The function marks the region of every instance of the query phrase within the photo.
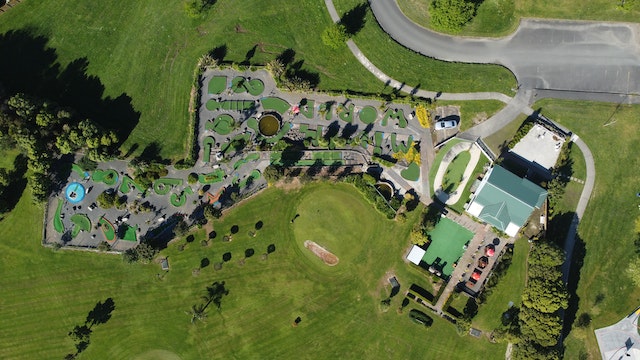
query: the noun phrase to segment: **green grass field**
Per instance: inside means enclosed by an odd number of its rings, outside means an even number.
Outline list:
[[[104,2],[88,3],[76,0],[42,2],[24,2],[3,14],[0,33],[13,29],[27,29],[35,35],[45,35],[48,39],[48,45],[56,50],[58,59],[63,66],[76,59],[86,57],[89,63],[86,73],[96,77],[104,86],[104,96],[116,97],[124,93],[131,97],[133,108],[141,114],[139,122],[122,147],[125,151],[136,145],[135,155],[154,141],[161,144],[160,155],[172,159],[183,157],[186,147],[189,97],[194,67],[199,57],[215,48],[225,48],[225,61],[243,62],[257,43],[254,54],[248,61],[252,64],[265,64],[290,47],[295,53],[295,62],[301,61],[302,69],[318,76],[320,90],[351,90],[371,93],[390,92],[353,57],[346,47],[334,50],[322,44],[320,34],[331,22],[324,3],[308,0],[297,2],[280,1],[277,6],[257,0],[240,2],[219,0],[204,20],[192,20],[183,12],[183,2],[133,2],[119,4]],[[497,66],[450,64],[426,58],[397,45],[382,32],[369,13],[365,27],[356,38],[356,42],[378,67],[399,80],[436,91],[508,91],[516,83],[508,70]],[[359,1],[345,0],[337,3],[338,9],[345,12],[357,5]],[[66,13],[73,8],[73,16],[49,16]],[[276,23],[279,31],[272,31]]]
[[[515,31],[519,23],[519,19],[524,17],[558,19],[616,21],[637,22],[640,15],[640,7],[636,6],[633,10],[623,10],[618,8],[620,2],[604,0],[589,0],[585,1],[571,0],[561,0],[557,1],[545,0],[538,1],[516,0],[486,0],[481,3],[474,19],[462,29],[460,35],[475,36],[503,36]],[[397,0],[404,14],[415,22],[423,26],[430,27],[430,18],[428,12],[430,0]]]
[[[447,169],[443,177],[443,188],[446,189],[450,188],[452,191],[456,190],[462,181],[462,177],[467,166],[471,158],[471,155],[469,151],[462,151],[452,160]]]
[[[272,188],[230,212],[213,225],[218,235],[209,247],[200,246],[200,240],[206,238],[205,230],[196,231],[193,243],[178,240],[162,253],[169,258],[171,270],[158,280],[159,264],[125,264],[119,256],[71,251],[54,251],[40,246],[41,209],[32,206],[29,196],[24,196],[15,209],[2,222],[13,226],[0,226],[0,249],[5,255],[0,265],[3,275],[0,285],[5,290],[0,297],[3,309],[3,325],[0,329],[0,355],[3,359],[24,358],[61,358],[74,349],[67,335],[74,325],[82,323],[97,301],[112,297],[116,307],[109,322],[94,327],[90,345],[82,356],[88,358],[176,359],[225,358],[287,358],[300,355],[303,348],[305,358],[325,358],[420,358],[426,355],[464,359],[475,357],[498,359],[503,357],[505,346],[457,336],[452,325],[436,317],[432,329],[426,330],[411,323],[406,313],[399,315],[395,310],[403,299],[400,295],[393,298],[391,311],[380,313],[378,307],[382,295],[390,291],[384,273],[393,270],[405,290],[412,283],[427,285],[428,281],[421,273],[404,263],[402,253],[408,246],[408,233],[419,212],[412,213],[406,225],[383,219],[350,185],[313,184],[301,190],[287,193]],[[191,325],[186,310],[200,302],[206,286],[215,281],[223,281],[230,294],[222,299],[221,310],[209,309],[207,321]],[[330,270],[300,246],[301,238],[316,238],[341,257],[341,262]],[[231,242],[219,241],[234,225],[240,229]],[[229,251],[233,258],[218,271],[212,268]],[[201,265],[205,257],[211,262],[194,277],[191,272]],[[271,243],[276,247],[265,262],[261,257]],[[239,264],[247,249],[256,253]],[[298,315],[303,320],[297,328],[290,325]],[[293,226],[289,221],[297,213],[302,214]],[[348,229],[345,237],[336,231],[338,227]],[[254,224],[261,220],[265,225],[256,231]],[[250,229],[257,232],[255,238],[248,235]]]
[[[516,307],[521,303],[521,294],[525,284],[526,276],[527,260],[529,249],[529,244],[525,238],[520,238],[515,243],[512,262],[505,275],[500,280],[493,290],[492,294],[488,297],[486,302],[479,307],[477,315],[472,320],[473,326],[485,331],[492,331],[501,325],[501,314],[508,309],[509,302],[513,302]]]
[[[584,216],[579,227],[579,235],[585,243],[586,251],[580,273],[577,295],[578,313],[587,312],[593,317],[592,324],[585,329],[574,328],[566,340],[567,354],[587,354],[596,359],[599,353],[593,330],[615,323],[638,306],[640,294],[624,273],[627,263],[634,255],[633,221],[638,217],[638,199],[635,195],[640,188],[640,180],[636,174],[640,163],[637,152],[640,147],[640,139],[636,136],[640,131],[640,124],[637,120],[640,113],[640,106],[620,106],[616,104],[580,102],[553,100],[544,100],[535,104],[534,108],[541,107],[543,114],[567,127],[579,135],[588,145],[593,154],[596,168],[595,188]]]

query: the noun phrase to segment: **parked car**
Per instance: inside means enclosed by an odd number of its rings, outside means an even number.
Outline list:
[[[92,211],[97,207],[96,203],[92,203],[92,204],[88,206],[88,210],[91,211]]]
[[[444,121],[440,121],[436,122],[435,126],[435,130],[440,130],[454,128],[457,126],[457,121],[453,120],[442,120]]]

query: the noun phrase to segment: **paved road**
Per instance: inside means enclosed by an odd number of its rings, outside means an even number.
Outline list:
[[[540,20],[524,19],[517,31],[508,37],[498,39],[453,37],[436,33],[415,24],[405,17],[394,0],[370,0],[371,9],[380,25],[390,36],[403,45],[424,55],[444,60],[474,63],[491,63],[504,65],[514,73],[521,87],[529,89],[547,89],[572,91],[578,98],[588,98],[591,93],[640,94],[640,57],[639,28],[638,24]]]

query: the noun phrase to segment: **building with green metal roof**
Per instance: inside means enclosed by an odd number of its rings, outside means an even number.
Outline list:
[[[515,236],[519,230],[527,221],[534,209],[541,207],[547,195],[546,190],[526,179],[519,177],[500,166],[494,166],[487,173],[478,187],[467,209],[468,213],[506,233],[510,236]]]

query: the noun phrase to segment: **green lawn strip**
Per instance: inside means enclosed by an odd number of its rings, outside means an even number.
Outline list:
[[[368,125],[374,123],[377,118],[377,111],[375,107],[371,106],[365,106],[359,111],[358,116],[361,122]]]
[[[309,119],[313,119],[314,118],[315,102],[314,100],[307,99],[306,105],[300,106],[300,113],[304,116]]]
[[[124,234],[122,238],[122,240],[136,242],[137,240],[137,226],[134,226],[126,225],[126,229]]]
[[[590,354],[599,354],[593,330],[616,323],[637,307],[637,289],[625,273],[628,263],[635,258],[634,234],[633,225],[638,215],[638,199],[635,195],[639,188],[637,172],[640,163],[637,153],[638,143],[636,134],[640,133],[640,124],[637,120],[640,106],[634,106],[605,103],[555,100],[542,100],[531,106],[536,109],[541,108],[544,115],[558,122],[580,136],[592,152],[596,168],[595,187],[579,226],[579,236],[587,248],[583,259],[577,258],[572,268],[580,271],[576,298],[580,299],[577,314],[585,312],[592,316],[591,325],[584,329],[573,328],[566,339],[567,354],[576,354],[583,352]],[[612,281],[611,274],[616,274],[622,281]],[[567,191],[572,191],[574,184],[570,183]],[[602,125],[612,122],[612,116],[616,121],[607,126]],[[615,144],[614,150],[610,144]]]
[[[227,77],[223,75],[218,75],[212,77],[208,84],[208,93],[211,94],[221,94],[227,87]]]
[[[438,100],[436,106],[460,106],[460,131],[464,131],[475,125],[474,119],[487,119],[489,118],[506,106],[506,104],[497,100],[481,100],[459,101],[448,101]]]
[[[115,185],[118,179],[118,175],[116,171],[112,169],[102,170],[98,169],[93,171],[92,176],[92,180],[95,182],[100,182],[105,183],[105,184],[110,186]]]
[[[387,75],[412,87],[418,86],[423,89],[436,89],[443,92],[462,92],[495,91],[513,95],[516,84],[515,79],[508,69],[500,66],[456,63],[449,63],[433,59],[410,51],[394,41],[382,30],[370,11],[368,11],[363,22],[364,26],[352,39],[368,59],[377,67]],[[357,6],[361,2],[358,0],[344,0],[335,3],[338,13],[342,15]]]
[[[412,181],[416,181],[419,179],[420,175],[420,165],[413,162],[412,161],[407,168],[402,170],[401,172],[401,176],[406,179]]]
[[[57,205],[55,214],[53,219],[54,229],[59,233],[64,233],[65,229],[61,218],[61,212],[64,204],[64,200],[59,198],[58,201],[58,205]]]
[[[215,139],[209,136],[209,137],[204,138],[203,143],[204,146],[203,151],[203,160],[206,164],[210,162],[211,150],[212,145],[215,143]]]
[[[111,242],[115,241],[116,239],[116,235],[115,228],[112,223],[102,216],[99,221],[99,224],[105,237],[106,241]]]
[[[571,144],[571,148],[570,157],[572,161],[571,172],[572,172],[571,176],[581,180],[586,180],[586,164],[581,150],[575,144]]]
[[[456,144],[462,142],[460,139],[454,138],[438,149],[436,150],[436,154],[432,165],[429,172],[429,184],[433,187],[435,176],[441,163],[442,159],[451,148]],[[434,191],[434,189],[431,190]]]
[[[455,191],[460,183],[461,183],[463,174],[471,158],[471,155],[469,151],[462,151],[451,161],[443,177],[442,185],[445,189],[451,186],[451,191]]]
[[[211,184],[215,183],[220,182],[224,179],[225,173],[222,169],[217,169],[212,172],[205,174],[199,174],[199,182],[202,184]]]
[[[139,192],[144,193],[145,189],[139,184],[135,182],[132,178],[125,174],[122,178],[122,183],[119,188],[119,191],[124,194],[125,194],[129,193],[132,187],[139,191]]]
[[[518,129],[527,118],[527,116],[521,113],[517,118],[490,136],[482,139],[486,145],[493,151],[495,155],[500,156],[502,145],[506,146],[507,144],[513,137],[517,132]]]
[[[464,210],[464,205],[469,199],[471,194],[470,189],[474,182],[478,177],[478,176],[484,172],[484,167],[490,161],[483,155],[481,155],[474,169],[472,174],[463,191],[459,201],[455,204],[448,206],[453,210],[458,213],[463,213],[465,209]]]
[[[485,332],[489,332],[501,326],[502,315],[508,308],[509,302],[513,302],[513,306],[519,306],[522,292],[526,279],[527,260],[529,249],[529,245],[526,238],[520,238],[515,243],[513,254],[512,262],[506,273],[492,290],[485,303],[479,306],[478,313],[472,320],[473,327],[478,328]]]
[[[75,213],[77,214],[73,214],[70,218],[71,222],[75,225],[72,231],[72,238],[75,238],[80,232],[81,231],[90,231],[91,229],[91,222],[86,214],[81,214]]]
[[[153,186],[154,192],[158,195],[165,195],[169,193],[173,187],[179,186],[183,184],[183,179],[173,178],[161,178],[154,181]]]
[[[532,4],[524,0],[503,1],[499,0],[489,0],[480,2],[475,17],[455,35],[473,36],[507,36],[516,30],[521,18],[536,18],[613,21],[636,21],[640,15],[639,9],[635,8],[628,10],[621,11],[618,6],[621,3],[614,3],[599,1],[591,1],[584,3],[580,3],[575,0],[564,0]],[[428,13],[428,2],[420,0],[399,0],[398,4],[405,15],[421,26],[430,27],[430,19]]]
[[[400,314],[395,313],[404,297],[394,296],[388,313],[379,313],[376,306],[390,289],[376,285],[386,281],[385,272],[391,268],[404,290],[413,282],[431,290],[430,282],[424,274],[405,263],[402,255],[409,245],[407,239],[420,211],[409,212],[406,224],[385,220],[350,186],[342,184],[313,184],[294,191],[285,192],[273,186],[226,212],[224,217],[211,223],[219,235],[206,247],[200,246],[199,241],[208,237],[204,230],[193,231],[196,241],[187,244],[184,237],[170,244],[160,255],[168,257],[172,269],[158,282],[159,264],[125,264],[119,256],[74,251],[54,252],[41,246],[39,241],[24,241],[40,238],[42,229],[42,209],[32,203],[27,193],[0,224],[3,255],[0,301],[3,305],[3,335],[0,339],[1,358],[49,358],[51,354],[66,354],[75,350],[71,341],[59,341],[77,324],[82,324],[97,302],[112,297],[116,307],[107,323],[92,326],[91,343],[81,356],[91,359],[160,359],[175,356],[185,359],[202,358],[202,354],[233,354],[244,359],[269,357],[285,359],[295,357],[310,343],[332,344],[318,353],[317,359],[354,358],[379,358],[391,342],[398,342],[393,351],[393,358],[425,358],[425,348],[414,344],[429,343],[428,356],[450,359],[503,359],[506,346],[456,335],[455,327],[436,315],[429,331],[412,323],[408,317],[409,310],[420,306],[412,303]],[[222,298],[220,310],[209,306],[206,322],[192,325],[185,313],[193,304],[199,304],[207,286],[223,279],[230,294]],[[340,258],[340,264],[331,268],[322,265],[299,244],[313,238],[320,244],[324,238],[332,242],[323,244]],[[231,242],[220,242],[221,236],[235,224],[240,229]],[[217,272],[213,267],[227,251],[233,258]],[[259,220],[265,223],[254,238],[247,234]],[[205,257],[212,263],[201,269],[198,277],[192,274]],[[248,248],[256,251],[242,266],[238,263]],[[271,243],[275,249],[265,261],[260,259]],[[250,346],[237,346],[239,332]],[[298,315],[303,320],[296,329],[290,325]],[[360,319],[337,326],[336,319]],[[300,216],[293,225],[290,221],[297,212]],[[267,312],[255,317],[255,312],[267,308]],[[110,338],[119,338],[115,347]],[[214,319],[225,316],[224,323]]]
[[[267,97],[262,99],[261,98],[261,103],[264,110],[272,110],[277,112],[281,114],[285,114],[290,108],[290,104],[286,101],[280,98],[276,97]]]

